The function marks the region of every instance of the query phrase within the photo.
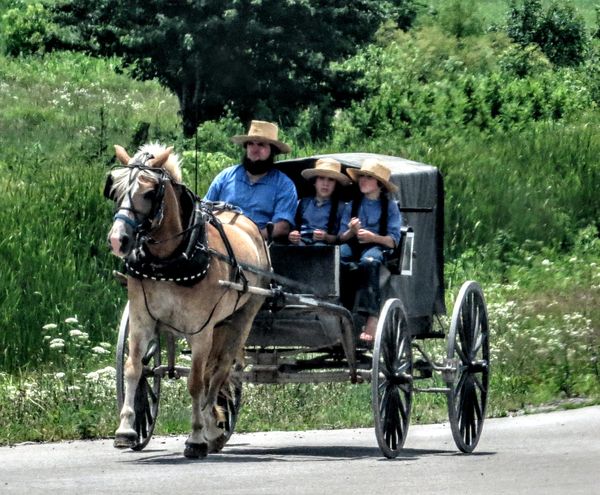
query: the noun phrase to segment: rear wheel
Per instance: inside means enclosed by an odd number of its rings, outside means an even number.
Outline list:
[[[489,363],[489,333],[487,311],[482,289],[476,282],[469,281],[464,283],[455,302],[448,339],[447,356],[447,364],[456,370],[450,374],[447,385],[450,389],[447,395],[449,418],[455,443],[462,452],[469,453],[473,451],[479,440],[482,431],[486,410],[490,370]]]
[[[135,450],[142,450],[149,442],[154,430],[159,409],[161,374],[153,371],[161,365],[160,339],[158,334],[150,343],[148,349],[142,360],[142,375],[136,389],[134,403],[135,419],[134,428],[139,436],[135,444],[131,448]],[[116,352],[116,381],[117,403],[119,414],[122,410],[125,394],[125,387],[124,368],[128,356],[129,316],[129,304],[128,302],[121,317]]]
[[[408,319],[399,299],[388,299],[385,304],[380,314],[374,345],[372,369],[372,404],[377,442],[381,451],[385,457],[394,458],[398,455],[405,441],[409,425],[412,403],[413,382],[412,377],[412,356],[411,339],[408,327]]]

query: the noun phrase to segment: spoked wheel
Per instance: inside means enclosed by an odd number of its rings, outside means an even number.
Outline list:
[[[409,425],[411,411],[413,386],[412,373],[412,356],[411,339],[408,327],[408,319],[399,299],[388,299],[385,304],[380,314],[374,346],[372,369],[372,406],[374,418],[376,438],[380,449],[385,457],[394,458],[398,455],[405,441]]]
[[[158,335],[151,342],[142,362],[143,368],[142,374],[135,393],[134,405],[135,417],[135,429],[138,435],[137,443],[130,448],[134,450],[142,450],[148,443],[152,435],[155,426],[159,408],[161,374],[154,374],[154,369],[160,367],[161,361],[160,339]],[[128,356],[129,316],[129,303],[127,303],[121,318],[119,330],[116,354],[116,383],[118,412],[122,410],[125,394],[124,366]]]
[[[209,443],[209,452],[215,453],[220,452],[231,437],[234,431],[238,419],[241,406],[242,388],[241,379],[233,375],[230,382],[224,385],[217,399],[217,405],[223,409],[225,418],[224,422],[220,425],[224,430],[224,434]],[[238,369],[235,367],[234,371]]]
[[[476,282],[466,281],[461,288],[454,306],[447,344],[447,364],[456,369],[450,374],[447,383],[450,389],[447,395],[449,418],[455,443],[461,452],[471,453],[478,443],[482,430],[485,416],[487,400],[490,369],[489,362],[489,332],[487,311],[482,289]]]

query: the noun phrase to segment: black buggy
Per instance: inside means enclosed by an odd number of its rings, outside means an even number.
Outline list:
[[[232,382],[220,393],[219,404],[227,411],[221,448],[233,433],[240,409],[243,382],[265,384],[338,382],[371,383],[373,416],[377,442],[384,457],[393,458],[399,454],[406,438],[411,414],[413,392],[446,394],[452,436],[460,452],[472,452],[480,438],[485,417],[490,373],[489,332],[486,306],[482,290],[476,282],[468,281],[463,284],[455,301],[449,327],[445,328],[443,241],[444,197],[442,176],[436,168],[397,157],[359,153],[314,156],[278,162],[276,166],[293,180],[301,197],[311,193],[309,184],[301,177],[302,170],[312,167],[318,158],[329,156],[341,162],[344,169],[351,167],[358,168],[365,158],[377,158],[392,170],[391,180],[400,190],[392,195],[398,203],[404,222],[400,245],[388,254],[380,279],[383,301],[375,339],[371,347],[358,340],[362,322],[361,317],[342,304],[342,290],[347,281],[340,269],[339,246],[327,245],[300,246],[272,243],[270,249],[274,273],[271,288],[242,287],[230,281],[220,281],[224,285],[239,290],[250,290],[267,296],[267,301],[255,320],[245,347],[245,363],[236,365]],[[140,440],[135,449],[142,449],[150,440],[158,413],[161,379],[188,376],[189,369],[179,364],[176,338],[169,334],[151,348],[144,360],[145,386],[136,392],[136,419],[140,421]],[[123,372],[127,351],[129,311],[127,306],[121,319],[117,348],[117,398],[120,411],[124,395]],[[427,345],[432,339],[446,339],[445,357],[438,362],[430,356]]]

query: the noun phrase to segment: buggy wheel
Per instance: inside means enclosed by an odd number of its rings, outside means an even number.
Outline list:
[[[135,445],[131,449],[136,450],[141,450],[148,444],[153,432],[158,414],[159,406],[161,374],[153,371],[161,365],[160,337],[157,333],[156,338],[152,340],[142,362],[143,368],[141,377],[135,392],[134,406],[135,414],[135,429],[138,435]],[[123,406],[125,394],[125,388],[124,369],[128,354],[129,316],[129,302],[123,312],[120,323],[116,353],[116,381],[117,403],[119,414]]]
[[[374,417],[376,438],[380,449],[384,456],[388,458],[395,458],[399,453],[405,441],[409,425],[411,411],[413,386],[412,373],[412,354],[411,341],[406,314],[399,299],[388,299],[382,309],[378,323],[374,346],[372,369],[372,408]]]
[[[476,282],[468,281],[462,285],[454,306],[447,344],[447,364],[456,371],[447,375],[447,384],[450,390],[447,395],[449,418],[454,440],[459,450],[466,453],[472,452],[478,443],[482,430],[486,410],[490,370],[489,363],[489,335],[487,311],[481,287]]]
[[[242,390],[242,384],[240,378],[234,375],[230,379],[229,383],[225,384],[219,393],[217,400],[217,405],[223,409],[225,419],[223,423],[219,425],[223,428],[224,432],[221,436],[214,440],[209,442],[209,452],[214,453],[220,452],[231,437],[234,431],[238,419],[241,406]],[[234,372],[238,370],[238,366],[234,366]]]

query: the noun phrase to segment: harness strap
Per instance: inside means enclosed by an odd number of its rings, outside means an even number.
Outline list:
[[[135,221],[126,215],[118,213],[116,213],[113,218],[113,220],[121,220],[132,227],[134,229],[136,229],[139,223]]]

